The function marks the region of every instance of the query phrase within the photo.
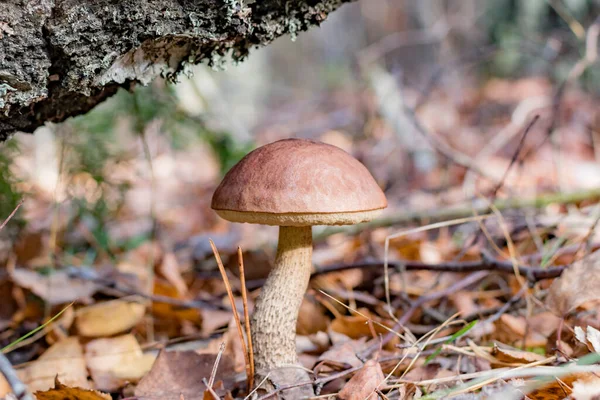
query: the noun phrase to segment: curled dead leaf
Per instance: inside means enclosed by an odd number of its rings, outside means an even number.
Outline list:
[[[546,301],[546,305],[559,316],[563,316],[584,303],[589,301],[600,300],[600,267],[600,251],[596,251],[583,259],[574,263],[562,273],[562,275],[553,282],[549,289],[549,293]]]
[[[528,364],[533,362],[540,361],[545,359],[545,357],[539,354],[527,351],[512,349],[501,348],[497,346],[494,346],[490,354],[503,363],[510,364]]]
[[[39,400],[110,400],[113,398],[108,394],[102,393],[98,391],[76,387],[70,387],[63,384],[56,377],[54,388],[43,391],[37,391],[34,396]]]
[[[385,378],[379,363],[373,360],[369,360],[364,365],[362,369],[350,379],[339,394],[338,397],[343,400],[374,400],[378,398],[378,395],[376,391],[383,382],[384,382]]]

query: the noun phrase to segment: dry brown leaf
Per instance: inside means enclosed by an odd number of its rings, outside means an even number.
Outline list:
[[[245,371],[246,367],[245,355],[244,354],[240,338],[236,326],[235,319],[231,317],[227,330],[222,337],[211,340],[206,348],[197,350],[198,353],[203,354],[210,354],[217,353],[220,349],[221,345],[225,342],[225,348],[224,355],[227,355],[233,362],[233,369],[237,372],[241,372]]]
[[[122,387],[128,382],[138,382],[151,368],[156,356],[152,354],[144,354],[141,349],[137,341],[133,335],[128,334],[113,338],[99,339],[93,340],[86,344],[85,349],[85,359],[96,388],[107,391],[114,391]]]
[[[108,394],[102,393],[98,391],[75,387],[70,387],[61,383],[57,377],[53,388],[45,391],[39,391],[35,392],[35,397],[39,400],[112,400],[112,397]]]
[[[55,305],[69,303],[78,300],[86,299],[92,296],[97,290],[97,286],[92,282],[75,278],[71,278],[66,271],[57,271],[47,275],[43,275],[36,272],[24,269],[16,269],[11,272],[11,279],[19,286],[30,290],[35,294],[51,305]]]
[[[527,393],[527,396],[532,399],[549,400],[563,400],[572,394],[573,386],[576,381],[581,383],[593,380],[596,376],[592,373],[582,373],[580,374],[575,374],[564,376],[559,379],[555,379],[543,386],[531,392]]]
[[[461,317],[475,313],[478,309],[478,308],[471,294],[465,291],[459,291],[459,292],[452,294],[449,298],[455,306]]]
[[[77,311],[76,322],[77,330],[82,336],[91,337],[97,337],[110,336],[127,331],[139,323],[143,318],[145,311],[145,305],[136,302],[121,300],[113,300],[82,308]]]
[[[180,296],[186,296],[188,291],[187,286],[181,274],[181,271],[177,259],[173,253],[169,252],[164,255],[162,262],[159,268],[160,273],[176,288]]]
[[[585,258],[576,262],[566,269],[559,278],[555,279],[549,289],[549,293],[546,301],[546,305],[559,316],[563,316],[584,303],[589,301],[600,300],[600,267],[600,251],[596,251]]]
[[[202,319],[201,332],[204,336],[208,336],[215,332],[217,329],[227,325],[233,316],[231,311],[216,310],[208,309],[203,309],[202,312]]]
[[[538,361],[545,359],[545,357],[536,353],[521,350],[500,348],[496,346],[492,349],[491,354],[497,359],[503,363],[518,364],[526,364]]]
[[[318,360],[320,361],[324,361],[328,360],[346,364],[355,367],[362,365],[362,361],[357,356],[361,351],[365,349],[366,337],[358,340],[350,340],[333,345],[330,349],[321,354]]]
[[[69,386],[74,386],[84,388],[90,387],[87,377],[87,373],[85,361],[83,355],[83,350],[81,345],[76,337],[70,337],[54,344],[43,354],[39,358],[28,365],[24,368],[16,371],[20,378],[28,387],[32,392],[49,390],[54,387],[56,377]]]
[[[586,345],[591,352],[600,353],[600,331],[590,326],[587,327],[587,331],[584,331],[582,327],[576,326],[574,329],[574,333],[577,340]]]
[[[163,350],[159,355],[150,372],[140,381],[135,390],[135,394],[138,400],[181,400],[182,396],[186,400],[202,400],[206,386],[202,382],[202,378],[209,379],[217,357],[217,354],[201,354],[191,351],[167,351]],[[216,379],[225,381],[225,387],[229,386],[234,375],[233,362],[227,355],[222,355],[216,374]]]
[[[364,365],[362,369],[350,379],[339,394],[338,397],[343,400],[374,400],[378,398],[378,395],[375,391],[383,382],[385,378],[379,363],[373,360],[369,360]]]
[[[362,308],[357,311],[364,315],[340,316],[334,319],[330,325],[330,329],[336,332],[341,333],[353,339],[357,339],[361,337],[373,337],[373,331],[377,334],[385,335],[389,331],[379,324],[389,326],[382,319],[374,315],[367,309]],[[369,323],[369,319],[374,322]]]
[[[323,306],[305,297],[301,304],[301,305],[296,326],[297,326],[296,330],[298,335],[309,335],[321,331],[326,331],[330,320],[325,314],[325,310]]]

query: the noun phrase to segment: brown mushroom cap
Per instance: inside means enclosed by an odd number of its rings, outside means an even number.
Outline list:
[[[214,194],[212,200],[212,207],[221,217],[234,222],[246,222],[270,225],[291,226],[355,224],[373,219],[388,204],[385,196],[367,169],[360,162],[344,151],[334,146],[314,141],[299,139],[285,139],[260,147],[247,155],[228,172]]]

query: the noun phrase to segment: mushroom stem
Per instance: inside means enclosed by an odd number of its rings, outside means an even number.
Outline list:
[[[297,227],[281,226],[279,233],[279,241],[275,265],[268,277],[257,300],[251,324],[254,353],[254,359],[257,370],[264,373],[275,368],[297,363],[296,342],[296,324],[299,311],[310,277],[312,261],[312,226]]]

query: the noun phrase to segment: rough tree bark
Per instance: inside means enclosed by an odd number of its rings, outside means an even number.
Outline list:
[[[30,132],[47,121],[58,122],[72,116],[84,113],[114,93],[120,87],[130,88],[135,81],[146,84],[159,75],[173,79],[190,65],[206,61],[211,64],[219,63],[226,54],[235,60],[242,60],[252,47],[267,44],[282,34],[296,34],[322,22],[328,14],[348,0],[78,0],[0,0],[0,141],[6,140],[14,131]]]

